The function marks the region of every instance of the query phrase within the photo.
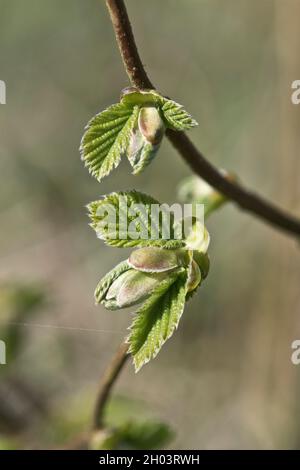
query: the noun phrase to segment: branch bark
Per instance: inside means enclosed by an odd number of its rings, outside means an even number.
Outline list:
[[[300,237],[300,219],[293,216],[253,192],[246,189],[239,184],[228,180],[213,166],[195,146],[185,133],[168,130],[167,135],[172,144],[195,173],[224,195],[237,204],[240,209],[250,212],[255,216],[292,236]],[[132,84],[141,89],[148,88],[155,89],[145,70],[138,52],[131,26],[125,5],[123,0],[106,0],[107,7],[109,11],[115,34],[126,71]]]
[[[103,428],[104,422],[104,413],[106,404],[111,392],[113,386],[124,366],[127,360],[128,356],[128,344],[122,343],[115,355],[112,359],[102,377],[100,383],[95,406],[94,410],[93,425],[93,431]]]

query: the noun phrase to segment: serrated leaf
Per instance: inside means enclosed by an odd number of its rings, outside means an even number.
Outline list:
[[[80,146],[81,157],[89,171],[98,181],[109,174],[112,170],[118,166],[129,145],[130,138],[137,121],[139,109],[136,105],[132,110],[122,103],[111,106],[94,117],[88,124]]]
[[[129,348],[129,352],[132,354],[136,372],[145,364],[156,356],[165,342],[171,337],[177,327],[183,312],[187,290],[187,270],[182,268],[176,272],[172,273],[168,278],[164,280],[152,294],[150,298],[143,304],[137,312],[131,327],[131,332],[128,338]]]
[[[161,143],[154,145],[147,141],[138,130],[133,137],[130,144],[128,154],[128,158],[133,170],[134,175],[141,173],[152,161],[156,155]]]
[[[193,119],[189,113],[184,109],[182,105],[179,104],[172,100],[167,99],[163,98],[163,104],[161,108],[162,113],[166,122],[166,126],[173,130],[180,131],[190,130],[189,129],[198,125],[197,121]]]
[[[153,198],[137,191],[110,193],[102,199],[89,204],[88,209],[92,227],[96,232],[98,237],[102,239],[109,245],[119,247],[138,247],[155,246],[168,249],[179,248],[184,246],[184,241],[174,239],[174,214],[168,212],[166,208],[160,206],[159,202]],[[152,211],[153,206],[157,208],[161,207],[161,212],[164,214],[164,218],[160,217],[156,224]],[[165,227],[163,220],[170,220],[169,227],[169,237],[163,237],[163,231]]]
[[[123,90],[120,103],[111,106],[91,119],[87,126],[80,145],[81,157],[90,173],[99,181],[118,166],[123,155],[127,154],[135,175],[139,173],[151,162],[158,150],[166,127],[176,130],[186,130],[196,125],[196,121],[187,113],[181,105],[169,99],[164,97],[154,90],[139,90],[133,87]]]
[[[142,106],[153,105],[160,108],[164,117],[166,126],[174,130],[181,131],[188,130],[193,127],[198,125],[197,121],[191,117],[191,115],[186,111],[182,105],[170,99],[163,96],[155,90],[140,90],[132,88],[126,89],[121,101],[128,106],[138,105]]]
[[[95,291],[94,295],[96,303],[99,303],[104,299],[107,292],[112,283],[123,273],[127,271],[132,268],[131,267],[126,259],[125,260],[121,262],[101,279],[96,288]]]
[[[134,87],[130,87],[122,91],[125,93],[122,96],[121,101],[129,107],[134,105],[145,106],[155,106],[161,109],[167,127],[179,131],[188,130],[193,127],[198,125],[197,121],[191,117],[191,115],[186,111],[182,105],[174,101],[169,98],[165,97],[155,90],[139,90]]]

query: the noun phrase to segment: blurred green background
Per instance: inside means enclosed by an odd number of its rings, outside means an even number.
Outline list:
[[[80,160],[78,149],[84,126],[95,113],[118,100],[120,90],[129,84],[119,55],[104,0],[0,0],[0,77],[7,85],[7,104],[0,106],[1,193],[0,206],[1,227],[0,236],[0,339],[4,339],[9,325],[16,327],[23,342],[10,357],[6,366],[0,366],[0,448],[39,448],[60,446],[89,427],[98,382],[106,364],[126,334],[132,311],[109,312],[94,306],[93,291],[99,279],[125,255],[124,251],[105,247],[88,226],[85,205],[106,192],[136,188],[168,203],[177,201],[177,185],[191,171],[166,140],[154,162],[141,176],[132,176],[126,161],[101,184],[90,176]],[[300,448],[300,369],[291,364],[291,342],[300,337],[299,246],[296,241],[255,220],[229,204],[209,221],[211,269],[207,282],[188,305],[178,331],[162,350],[157,358],[135,375],[131,364],[126,367],[114,391],[115,401],[111,415],[139,416],[141,408],[149,419],[165,421],[176,433],[169,446],[180,449]],[[159,91],[182,103],[200,124],[190,132],[191,138],[215,165],[236,172],[244,183],[296,214],[300,214],[300,171],[299,148],[300,108],[291,104],[291,82],[300,78],[299,33],[300,0],[126,0],[128,10],[145,67]]]

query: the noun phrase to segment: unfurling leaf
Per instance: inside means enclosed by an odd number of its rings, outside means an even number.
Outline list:
[[[190,250],[194,251],[196,250],[203,253],[206,253],[210,242],[210,236],[204,224],[197,219],[198,218],[193,217],[190,225],[190,229],[185,238],[185,246]]]
[[[119,247],[158,247],[170,249],[180,248],[184,246],[184,240],[175,239],[174,230],[174,214],[156,200],[149,196],[136,191],[112,193],[97,201],[91,202],[88,206],[89,216],[91,220],[91,226],[96,232],[98,237],[103,240],[109,245]],[[167,225],[167,237],[165,231]]]
[[[128,338],[129,348],[129,352],[132,354],[136,372],[145,364],[156,356],[165,342],[171,337],[177,327],[184,309],[188,278],[186,270],[182,269],[170,274],[153,292],[149,299],[143,304],[137,312],[131,327],[131,332]]]
[[[182,105],[168,98],[163,96],[155,90],[140,90],[134,87],[129,87],[124,89],[121,95],[121,101],[128,106],[133,106],[137,105],[144,106],[149,106],[154,105],[160,112],[167,128],[180,131],[187,130],[198,125],[197,121],[192,118],[190,114],[186,111]]]
[[[113,169],[119,165],[121,158],[126,152],[128,148],[133,129],[137,121],[139,110],[138,106],[130,110],[121,103],[111,106],[104,111],[95,116],[88,124],[80,146],[81,156],[90,173],[99,181],[110,173]]]
[[[122,247],[135,246],[139,248],[132,252],[128,260],[119,264],[102,279],[96,288],[95,295],[96,302],[103,304],[108,310],[115,310],[143,303],[136,312],[128,339],[129,347],[137,371],[146,363],[156,356],[164,343],[170,338],[177,327],[184,309],[185,302],[191,297],[207,276],[209,268],[209,259],[207,254],[209,235],[204,225],[194,216],[182,218],[182,214],[176,218],[176,209],[172,206],[162,205],[151,197],[135,191],[108,194],[98,201],[93,202],[88,206],[91,224],[98,236],[110,245]],[[153,217],[153,205],[157,210],[158,217]],[[165,237],[165,229],[169,226],[169,238]],[[181,238],[175,238],[181,233]]]
[[[160,283],[163,280],[167,277],[167,273],[153,273],[149,274],[132,269],[124,273],[115,281],[113,283],[107,293],[105,300],[102,301],[106,308],[113,310],[132,306],[140,303],[147,299],[151,295],[154,290]]]
[[[131,269],[130,265],[129,265],[127,260],[125,260],[120,263],[102,278],[102,279],[98,284],[95,291],[94,295],[96,303],[100,303],[104,299],[107,292],[110,287],[115,280],[123,273]]]
[[[197,124],[180,104],[164,97],[154,90],[142,90],[132,87],[123,90],[120,103],[111,106],[91,119],[87,126],[81,142],[80,150],[82,159],[91,174],[99,181],[119,165],[121,158],[126,154],[133,169],[134,174],[140,173],[153,159],[159,149],[166,127],[175,130],[185,130],[189,129]]]
[[[156,154],[161,143],[165,130],[164,123],[160,116],[159,110],[153,106],[145,106],[140,109],[138,120],[138,125],[133,132],[128,152],[128,158],[133,168],[133,173],[136,174],[140,173],[152,160]]]
[[[200,284],[201,280],[201,272],[198,264],[193,260],[192,260],[189,268],[188,277],[187,292],[191,292],[195,290]]]
[[[174,101],[167,99],[165,99],[163,105],[161,109],[164,117],[165,122],[167,127],[174,130],[181,131],[189,130],[189,129],[198,125],[197,121],[194,120],[189,113],[187,113],[183,106],[179,104]]]

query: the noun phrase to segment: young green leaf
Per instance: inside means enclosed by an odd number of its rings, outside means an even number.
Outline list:
[[[107,293],[106,298],[103,303],[107,309],[118,309],[132,306],[144,302],[152,293],[155,289],[169,274],[165,272],[155,273],[146,273],[132,269],[124,273],[113,283]]]
[[[133,174],[138,174],[153,160],[159,148],[165,132],[165,126],[158,108],[154,106],[145,106],[140,109],[138,120],[138,125],[135,129],[131,139],[128,154],[128,158],[133,168]]]
[[[189,250],[196,251],[196,250],[201,252],[206,253],[210,242],[210,236],[204,224],[200,220],[195,217],[194,216],[191,220],[192,223],[190,225],[189,230],[185,235],[185,245]]]
[[[124,104],[120,103],[111,106],[94,117],[88,124],[80,146],[81,156],[90,173],[100,182],[103,177],[108,175],[111,171],[119,165],[121,158],[127,151],[132,133],[137,121],[139,110],[137,106],[132,109],[128,108]]]
[[[124,89],[121,95],[121,102],[125,104],[129,107],[134,105],[145,106],[153,105],[160,109],[165,121],[166,127],[179,131],[188,130],[193,127],[198,125],[197,121],[193,119],[189,113],[183,108],[183,106],[172,100],[163,96],[155,90],[140,90],[134,87],[131,87]]]
[[[123,273],[131,269],[131,266],[129,265],[127,260],[121,262],[101,279],[101,280],[98,284],[95,290],[94,296],[97,304],[101,302],[104,299],[107,292],[113,282]]]
[[[161,144],[154,145],[150,143],[145,141],[145,140],[142,136],[137,134],[132,142],[132,144],[128,153],[128,158],[133,169],[133,174],[135,175],[140,173],[151,163],[155,156]]]
[[[136,372],[145,364],[156,356],[165,342],[171,337],[178,325],[184,309],[185,301],[187,290],[188,274],[186,269],[182,268],[172,273],[164,280],[161,283],[136,313],[132,326],[130,327],[131,332],[128,338],[129,348],[129,352],[132,354]]]
[[[150,163],[157,153],[164,135],[166,127],[176,130],[187,130],[196,125],[196,121],[187,113],[181,105],[161,95],[156,90],[139,90],[133,86],[122,91],[120,103],[111,106],[91,119],[87,126],[80,145],[81,157],[90,173],[99,181],[118,166],[123,155],[127,155],[129,161],[133,168],[133,173],[138,174]]]
[[[163,98],[162,101],[163,103],[161,109],[164,118],[166,123],[166,127],[178,131],[184,131],[189,129],[198,125],[197,121],[193,119],[189,113],[183,108],[183,106],[170,99]]]
[[[119,247],[142,247],[153,246],[169,249],[184,247],[184,241],[179,239],[174,239],[174,214],[171,213],[156,200],[149,196],[136,191],[112,193],[97,201],[91,202],[88,206],[89,216],[91,220],[91,226],[96,232],[98,237],[103,240],[109,245]],[[163,237],[163,232],[165,221],[167,221],[169,230],[168,237]],[[153,208],[160,209],[160,217],[154,217],[152,212]]]

